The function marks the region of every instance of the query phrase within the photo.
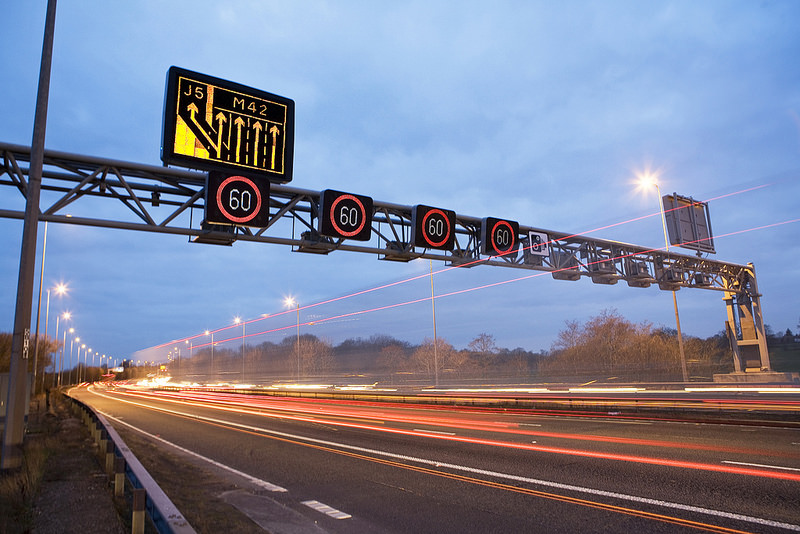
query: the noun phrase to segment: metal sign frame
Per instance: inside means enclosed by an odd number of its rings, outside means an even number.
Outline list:
[[[670,244],[694,250],[700,253],[715,253],[710,217],[707,203],[696,201],[690,197],[681,196],[675,193],[662,197],[665,221],[669,236]]]
[[[294,100],[239,84],[172,66],[168,71],[165,97],[162,136],[161,159],[167,164],[197,169],[218,170],[267,177],[271,182],[286,183],[292,180],[294,145]]]

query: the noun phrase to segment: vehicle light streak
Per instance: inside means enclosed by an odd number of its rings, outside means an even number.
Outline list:
[[[348,411],[338,409],[315,406],[305,401],[301,407],[297,401],[262,399],[253,396],[224,394],[220,395],[212,395],[199,393],[167,392],[148,392],[139,394],[146,398],[157,398],[166,397],[204,402],[214,402],[222,405],[237,406],[245,405],[252,408],[273,410],[281,412],[302,413],[371,421],[389,422],[426,425],[435,425],[464,430],[503,433],[525,436],[547,437],[561,439],[588,441],[668,448],[681,448],[738,454],[774,456],[784,456],[773,451],[736,448],[697,444],[678,443],[670,441],[577,434],[527,430],[520,428],[526,424],[513,422],[490,422],[454,417],[409,416],[406,404],[400,407],[403,412],[397,416],[384,409],[377,411],[366,411],[367,406],[352,403],[346,404],[347,408],[357,407],[359,409]],[[615,421],[621,423],[630,423],[630,421]]]
[[[611,511],[719,533],[742,533],[743,531],[619,506],[475,478],[441,470],[446,469],[514,481],[520,483],[531,484],[654,506],[702,514],[718,518],[732,519],[761,526],[766,526],[800,532],[800,526],[739,514],[637,496],[526,477],[393,453],[287,433],[248,425],[169,410],[122,399],[115,400],[170,414],[226,429],[277,440],[326,452],[353,457],[357,459],[475,484]],[[434,469],[402,462],[434,466]],[[91,390],[93,394],[114,399]]]
[[[750,467],[712,464],[679,460],[573,449],[532,444],[502,441],[490,439],[445,435],[423,431],[422,432],[397,428],[376,426],[342,421],[321,419],[310,416],[301,416],[286,414],[272,414],[256,410],[237,408],[193,401],[192,402],[161,399],[166,402],[256,416],[305,422],[392,434],[431,438],[475,445],[481,445],[589,458],[645,464],[665,467],[669,467],[761,477],[800,482],[800,474],[777,472]],[[159,411],[184,415],[188,417],[201,418],[195,415],[176,412],[138,402],[116,398],[116,400]],[[116,397],[91,390],[95,394],[112,400]]]

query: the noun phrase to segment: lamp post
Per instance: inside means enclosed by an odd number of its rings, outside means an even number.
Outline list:
[[[298,382],[300,381],[301,371],[300,353],[299,334],[299,302],[292,297],[288,297],[284,300],[284,304],[289,308],[296,307],[296,345],[297,367],[297,378]]]
[[[77,381],[78,383],[82,382],[82,368],[80,364],[80,354],[81,350],[80,339],[78,336],[75,340],[77,347]]]
[[[245,373],[245,327],[246,323],[238,315],[234,319],[234,323],[237,324],[242,323],[242,346],[241,350],[242,366],[242,383],[244,383]]]
[[[33,383],[35,396],[35,392],[37,381],[37,368],[38,360],[39,338],[40,319],[44,272],[46,254],[47,234],[48,224],[45,220],[44,227],[42,257],[40,268],[39,289],[38,293],[37,308],[35,335],[33,341],[34,365],[34,378]],[[49,307],[49,289],[48,291],[48,309]]]
[[[36,383],[38,368],[39,338],[39,318],[41,299],[41,291],[42,281],[40,276],[40,288],[39,303],[37,307],[36,333],[34,339],[34,345],[33,349],[34,353],[34,386]],[[45,327],[45,336],[47,335],[48,327],[50,295],[51,289],[47,288]],[[58,283],[53,289],[58,296],[62,296],[67,292],[68,288],[66,284],[62,283]],[[45,221],[45,228],[44,239],[46,244],[47,224]],[[44,259],[44,251],[43,249],[42,272],[43,277]],[[44,373],[43,371],[42,383],[42,387],[44,387]]]
[[[70,328],[69,332],[70,332],[71,336],[70,349],[70,364],[74,365],[70,370],[70,375],[69,379],[71,384],[75,384],[72,378],[72,373],[76,366],[73,362],[75,361],[73,357],[73,347],[75,340],[74,332],[74,328]]]
[[[87,380],[88,376],[88,368],[87,370],[88,362],[87,357],[86,344],[82,344],[81,347],[84,351],[84,364],[82,368],[83,373],[83,377],[82,382]]]
[[[432,260],[430,260],[430,272],[431,294],[433,324],[434,344],[434,360],[435,382],[435,386],[439,385],[438,351],[438,345],[436,325],[435,302],[434,288],[433,275]]]
[[[65,326],[63,334],[63,340],[61,349],[61,353],[59,369],[58,378],[58,386],[61,387],[62,383],[62,377],[64,362],[67,330]],[[64,312],[63,317],[65,320],[69,320],[71,317],[71,313],[67,311],[68,312]]]
[[[665,243],[665,251],[669,253],[669,241],[667,233],[666,221],[661,192],[656,175],[647,172],[640,176],[640,182],[644,187],[651,186],[655,186],[657,192],[663,232]],[[688,382],[688,373],[682,336],[679,314],[676,291],[674,288],[672,292],[678,342],[682,376],[683,382]]]
[[[60,385],[60,374],[58,368],[58,345],[54,352],[53,367],[53,388],[55,388],[57,384]],[[58,337],[59,335],[59,324],[62,314],[57,316],[56,329],[55,340],[57,346]],[[72,316],[69,312],[64,312],[63,316],[66,321]],[[56,375],[59,374],[59,379],[57,383],[56,379]]]
[[[206,330],[204,335],[209,335],[210,333],[211,341],[211,354],[210,365],[209,382],[213,376],[214,349],[214,332],[212,331]]]

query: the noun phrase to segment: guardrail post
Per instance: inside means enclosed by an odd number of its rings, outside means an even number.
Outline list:
[[[110,476],[114,473],[115,446],[111,439],[106,439],[105,456],[105,466],[106,474]]]
[[[107,435],[104,429],[99,430],[98,450],[98,454],[101,461],[104,460],[104,457],[107,450],[108,442]]]
[[[102,426],[100,422],[96,420],[93,420],[93,437],[95,444],[99,447],[100,443],[102,430]]]
[[[133,490],[133,501],[132,524],[131,530],[132,534],[144,534],[145,520],[146,492],[143,488],[137,488]]]
[[[125,459],[122,457],[116,457],[114,460],[114,493],[115,497],[121,497],[124,495],[125,473]]]

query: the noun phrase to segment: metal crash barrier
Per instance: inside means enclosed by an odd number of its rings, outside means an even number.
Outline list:
[[[143,534],[145,530],[146,516],[150,518],[157,531],[162,534],[192,534],[196,532],[131,451],[116,431],[103,416],[82,402],[67,395],[72,403],[72,408],[87,426],[95,442],[98,446],[106,473],[112,481],[115,497],[120,498],[125,496],[126,479],[130,486],[130,498],[132,506],[131,530],[133,534]]]

